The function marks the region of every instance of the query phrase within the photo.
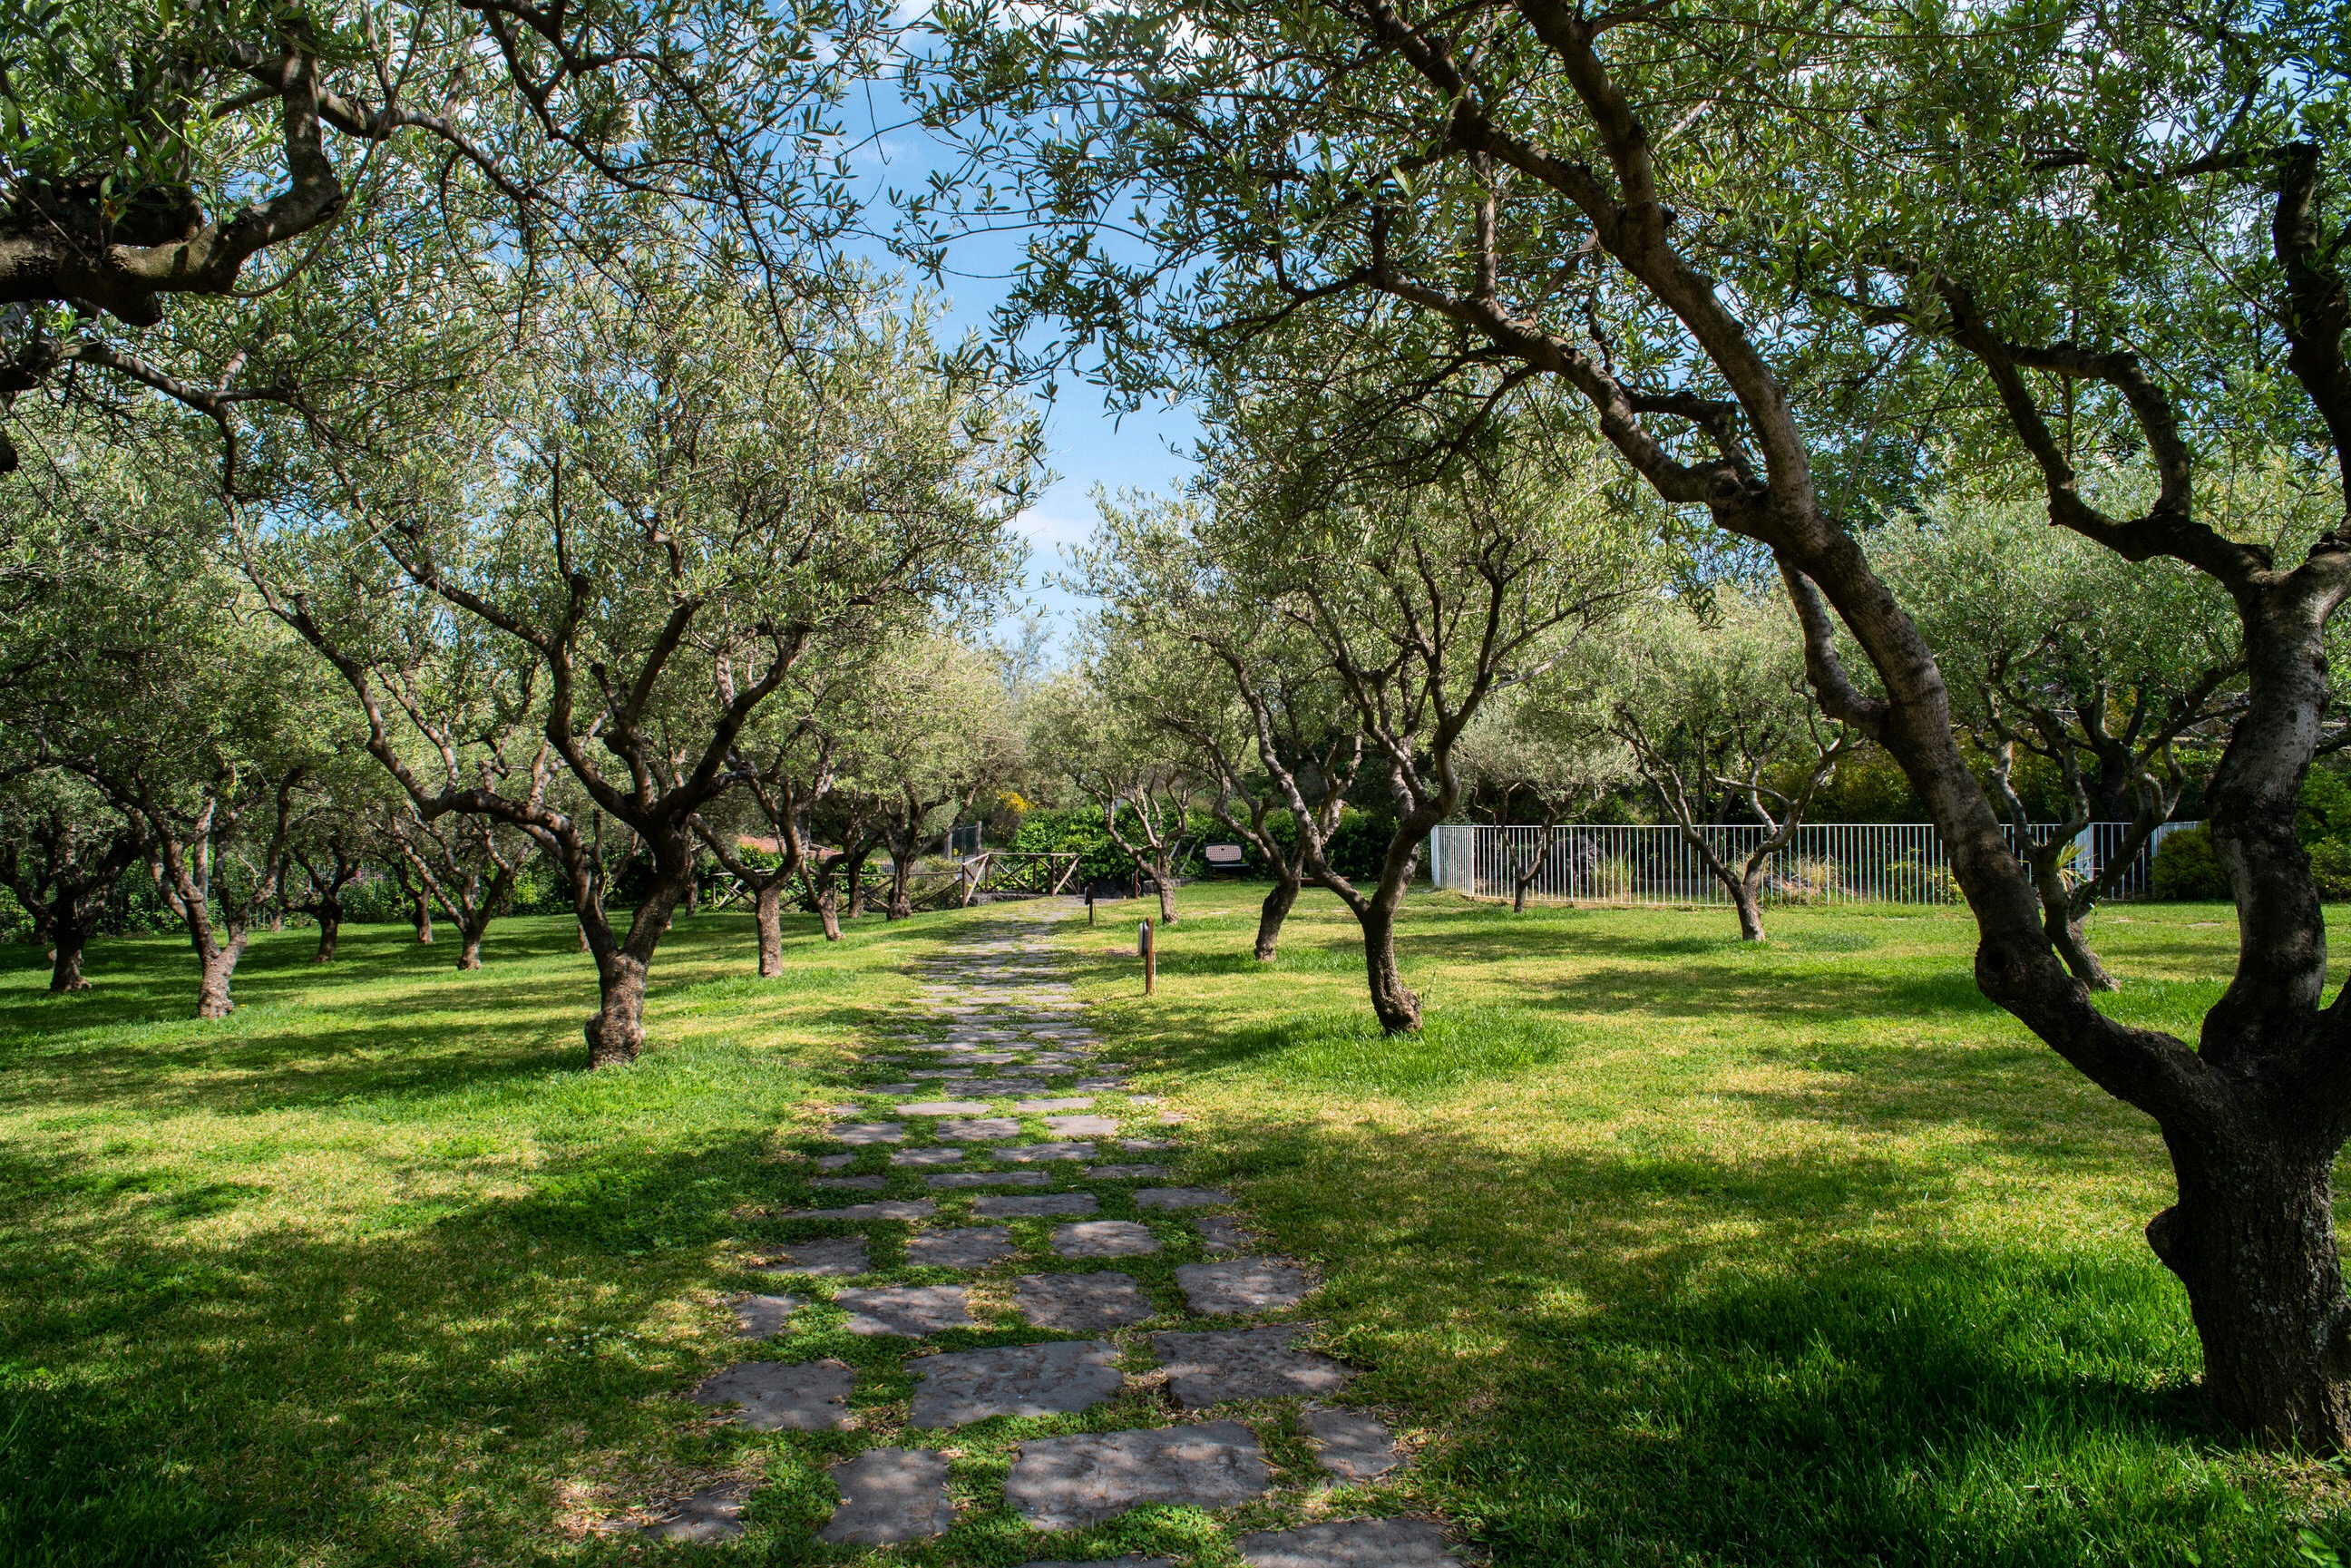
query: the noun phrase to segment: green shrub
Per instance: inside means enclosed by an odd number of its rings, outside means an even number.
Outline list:
[[[2155,895],[2159,899],[2199,901],[2228,899],[2231,895],[2226,879],[2218,863],[2208,828],[2200,825],[2171,832],[2165,838],[2154,860],[2150,876]]]
[[[2310,846],[2308,852],[2312,873],[2320,896],[2325,900],[2351,899],[2351,841],[2336,838],[2322,841]]]

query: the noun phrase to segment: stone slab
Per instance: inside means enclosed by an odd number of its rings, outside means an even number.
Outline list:
[[[1066,1258],[1087,1258],[1153,1255],[1162,1250],[1162,1244],[1149,1228],[1134,1222],[1121,1220],[1092,1220],[1060,1226],[1053,1233],[1051,1244],[1054,1253]]]
[[[1075,1096],[1071,1097],[1022,1100],[1016,1104],[1015,1109],[1023,1113],[1041,1113],[1081,1111],[1090,1109],[1094,1103],[1092,1096]]]
[[[926,1177],[926,1185],[938,1188],[967,1188],[1012,1186],[1042,1186],[1051,1185],[1054,1176],[1045,1172],[1022,1170],[999,1172],[957,1172]]]
[[[1121,1147],[1133,1152],[1161,1152],[1176,1150],[1182,1146],[1179,1142],[1170,1139],[1139,1138],[1125,1138],[1119,1141]]]
[[[982,1197],[973,1201],[973,1213],[984,1218],[1026,1218],[1088,1214],[1098,1211],[1098,1199],[1090,1193],[1063,1193],[1030,1196]]]
[[[1249,1252],[1257,1243],[1238,1219],[1223,1216],[1200,1216],[1192,1221],[1208,1252],[1228,1254]]]
[[[978,1326],[967,1312],[967,1290],[961,1286],[897,1286],[836,1291],[834,1303],[848,1311],[847,1331],[864,1335],[890,1335],[918,1338],[944,1329]]]
[[[875,1191],[886,1190],[888,1183],[886,1176],[878,1174],[846,1176],[828,1176],[813,1178],[809,1185],[815,1187],[843,1190]]]
[[[926,1086],[921,1082],[893,1082],[862,1086],[859,1092],[876,1095],[900,1098],[914,1096],[925,1092]]]
[[[1096,1145],[1089,1142],[1042,1142],[1029,1145],[996,1146],[989,1151],[996,1160],[1016,1163],[1025,1163],[1071,1160],[1089,1160],[1096,1156]]]
[[[1079,1078],[1072,1087],[1081,1091],[1103,1092],[1121,1092],[1132,1086],[1122,1078],[1101,1077]]]
[[[990,1108],[986,1103],[977,1101],[925,1101],[898,1104],[894,1108],[897,1114],[944,1117],[967,1117],[985,1114]]]
[[[861,1236],[809,1241],[774,1250],[773,1260],[762,1271],[771,1274],[801,1274],[824,1277],[848,1277],[870,1271],[866,1239]]]
[[[1114,1164],[1089,1167],[1084,1174],[1090,1178],[1123,1180],[1165,1179],[1174,1174],[1168,1166],[1153,1164]]]
[[[736,1337],[756,1340],[767,1339],[781,1333],[793,1312],[804,1303],[803,1299],[789,1294],[745,1294],[730,1298],[726,1303],[734,1314]]]
[[[1324,1523],[1287,1531],[1257,1531],[1243,1535],[1238,1543],[1243,1563],[1250,1568],[1461,1568],[1460,1561],[1448,1551],[1437,1525],[1423,1520],[1387,1519]]]
[[[789,1211],[781,1217],[795,1219],[836,1219],[848,1220],[869,1219],[912,1220],[930,1218],[935,1211],[935,1200],[925,1199],[895,1199],[852,1205],[837,1208]]]
[[[889,1157],[893,1166],[929,1166],[961,1163],[966,1157],[966,1150],[927,1147],[893,1152]]]
[[[903,1142],[904,1135],[904,1124],[894,1122],[836,1124],[829,1130],[828,1135],[835,1141],[858,1145],[865,1145]]]
[[[910,1424],[922,1427],[953,1427],[999,1416],[1029,1416],[1081,1411],[1117,1396],[1124,1379],[1115,1364],[1118,1351],[1109,1341],[1066,1341],[1039,1344],[1003,1346],[925,1357],[909,1364],[919,1380],[911,1406]]]
[[[1214,1262],[1183,1265],[1176,1270],[1176,1281],[1193,1312],[1204,1314],[1230,1315],[1286,1309],[1294,1306],[1315,1288],[1311,1276],[1303,1269],[1273,1260],[1246,1257]]]
[[[1144,1322],[1158,1312],[1130,1275],[1115,1271],[1061,1273],[1022,1276],[1014,1281],[1015,1307],[1029,1322],[1043,1328],[1077,1332],[1113,1328]]]
[[[666,1518],[643,1527],[642,1533],[654,1540],[706,1542],[727,1541],[742,1535],[745,1528],[741,1516],[752,1488],[745,1481],[727,1481],[700,1490],[671,1504]]]
[[[955,1511],[947,1494],[947,1459],[936,1450],[874,1448],[831,1469],[830,1474],[843,1498],[829,1521],[816,1535],[828,1542],[880,1545],[932,1538],[946,1532],[954,1523]]]
[[[981,1268],[1018,1250],[1008,1229],[1002,1227],[977,1227],[917,1233],[908,1240],[904,1260],[910,1265],[959,1269]]]
[[[1019,1568],[1176,1568],[1175,1559],[1161,1557],[1148,1557],[1129,1553],[1116,1558],[1092,1560],[1082,1563],[1064,1560],[1037,1561],[1023,1564]]]
[[[1120,1128],[1115,1118],[1102,1115],[1085,1114],[1052,1116],[1046,1117],[1046,1125],[1057,1137],[1085,1138],[1114,1136]]]
[[[755,1429],[816,1431],[838,1428],[848,1418],[844,1400],[855,1383],[852,1369],[837,1360],[827,1359],[803,1363],[752,1362],[737,1364],[714,1374],[686,1396],[694,1402],[708,1406],[738,1405],[741,1408],[728,1418]]]
[[[1019,1128],[1017,1119],[1009,1117],[981,1117],[942,1121],[935,1125],[935,1134],[940,1139],[956,1142],[976,1142],[1018,1135]]]
[[[1025,1442],[1005,1482],[1006,1500],[1035,1528],[1070,1531],[1096,1523],[1148,1502],[1222,1510],[1262,1496],[1269,1489],[1272,1474],[1255,1435],[1238,1422],[1225,1421],[1158,1429],[1082,1435]]]
[[[1229,1204],[1232,1200],[1230,1195],[1218,1189],[1197,1187],[1174,1187],[1139,1189],[1133,1196],[1138,1207],[1170,1210]]]
[[[1298,1325],[1276,1325],[1248,1330],[1210,1332],[1161,1332],[1151,1335],[1153,1352],[1167,1370],[1169,1387],[1182,1406],[1194,1409],[1232,1399],[1329,1396],[1342,1388],[1353,1374],[1337,1361],[1316,1353],[1290,1349],[1290,1341],[1299,1331]]]
[[[843,1153],[815,1156],[812,1162],[818,1169],[829,1171],[841,1169],[855,1162],[861,1156],[854,1153]]]
[[[1401,1462],[1392,1432],[1376,1417],[1365,1412],[1347,1409],[1321,1409],[1305,1412],[1301,1418],[1321,1464],[1345,1482],[1365,1482],[1377,1479]]]

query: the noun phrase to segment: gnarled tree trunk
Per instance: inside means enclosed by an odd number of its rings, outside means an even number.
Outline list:
[[[2223,1419],[2276,1443],[2334,1448],[2351,1432],[2351,1304],[2346,1301],[2334,1228],[2332,1174],[2338,1139],[2330,1133],[2314,1140],[2281,1138],[2259,1124],[2274,1120],[2274,1112],[2240,1126],[2212,1129],[2196,1139],[2166,1134],[2178,1181],[2178,1200],[2147,1225],[2147,1239],[2159,1259],[2183,1282],[2204,1352],[2204,1390]]]
[[[66,993],[88,990],[91,988],[82,970],[87,936],[83,920],[68,918],[57,922],[53,931],[52,974],[48,988],[53,993]]]
[[[1750,862],[1741,875],[1725,881],[1736,912],[1742,943],[1760,943],[1766,938],[1761,910],[1764,863],[1759,860]]]
[[[206,1019],[226,1019],[235,1007],[231,993],[233,976],[247,940],[245,931],[235,930],[225,944],[212,944],[207,936],[196,946],[202,967],[196,1017]]]
[[[1423,1022],[1418,997],[1402,980],[1395,943],[1395,927],[1399,900],[1374,894],[1358,915],[1364,936],[1371,1003],[1383,1030],[1389,1035],[1418,1031]]]
[[[1175,880],[1172,867],[1164,856],[1154,860],[1152,873],[1160,909],[1162,925],[1171,926],[1178,923],[1179,916],[1175,902]]]
[[[315,908],[314,916],[318,924],[319,935],[313,963],[323,964],[332,961],[336,955],[343,911],[339,900],[322,899]]]
[[[761,977],[775,977],[782,973],[780,912],[782,887],[780,881],[773,881],[759,888],[756,895],[755,909],[758,946],[758,973]]]
[[[864,868],[871,852],[861,852],[847,858],[844,871],[846,892],[845,918],[853,921],[863,913],[865,885],[864,881]]]
[[[2060,958],[2078,979],[2095,991],[2119,991],[2120,985],[2105,967],[2089,944],[2084,921],[2076,912],[2071,890],[2066,886],[2058,859],[2060,849],[2054,845],[2047,854],[2034,852],[2031,867],[2043,910],[2043,927]]]
[[[627,951],[616,947],[611,954],[599,954],[600,1009],[584,1028],[591,1068],[598,1069],[633,1062],[641,1052],[643,1042],[643,1017],[647,966]]]
[[[635,911],[625,936],[617,939],[590,888],[575,888],[575,904],[599,967],[600,1009],[584,1026],[591,1070],[635,1061],[643,1043],[643,1017],[648,972],[656,947],[670,927],[691,877],[690,846],[682,829],[675,843],[648,844],[653,873],[643,901]]]
[[[1277,862],[1274,884],[1262,902],[1254,948],[1254,958],[1259,962],[1271,962],[1276,958],[1280,931],[1301,892],[1301,881],[1286,865]]]

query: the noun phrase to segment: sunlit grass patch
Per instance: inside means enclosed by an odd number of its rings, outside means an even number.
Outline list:
[[[2185,1303],[2137,1235],[2167,1194],[2158,1140],[1974,992],[1971,928],[1949,912],[1771,910],[1769,944],[1740,946],[1728,911],[1508,910],[1421,894],[1406,913],[1403,963],[1429,1009],[1422,1035],[1391,1041],[1370,1027],[1354,924],[1327,895],[1309,894],[1270,967],[1250,958],[1259,888],[1188,887],[1146,1000],[1128,904],[1056,935],[1114,1055],[1191,1122],[1183,1178],[1229,1184],[1276,1246],[1322,1271],[1321,1342],[1364,1369],[1348,1397],[1382,1410],[1417,1456],[1390,1484],[1334,1494],[1331,1508],[1440,1512],[1504,1564],[2273,1563],[2345,1544],[2336,1472],[2258,1455],[2202,1422]],[[798,1158],[867,1030],[904,1021],[912,965],[986,910],[857,926],[837,946],[796,923],[780,981],[757,980],[747,919],[705,915],[666,942],[653,976],[647,1057],[623,1072],[581,1071],[594,980],[564,921],[502,923],[476,975],[388,928],[354,929],[336,967],[311,967],[306,932],[263,938],[238,983],[246,1006],[224,1026],[193,1023],[185,950],[164,940],[100,944],[89,997],[48,998],[32,953],[0,953],[0,1563],[344,1564],[841,1561],[981,1568],[1134,1551],[1231,1568],[1219,1529],[1196,1513],[1155,1510],[1062,1539],[1027,1531],[996,1491],[1023,1437],[1175,1417],[1144,1394],[1074,1416],[986,1423],[954,1437],[955,1535],[889,1555],[815,1548],[831,1459],[896,1437],[913,1384],[902,1347],[847,1334],[823,1304],[762,1355],[836,1355],[862,1368],[855,1428],[827,1435],[749,1434],[673,1396],[738,1354],[721,1301],[768,1282],[747,1266],[764,1246],[840,1226],[783,1218],[810,1197]],[[2186,1029],[2218,989],[2235,936],[2224,911],[2146,906],[2100,915],[2095,935],[2124,981],[2116,1016]],[[719,1552],[648,1548],[590,1525],[724,1475],[759,1479],[746,1542]],[[1129,1264],[1153,1301],[1173,1305],[1185,1227],[1163,1215],[1169,1250]],[[887,1226],[873,1249],[885,1279],[946,1281],[904,1260]],[[1027,1337],[987,1327],[941,1343]]]

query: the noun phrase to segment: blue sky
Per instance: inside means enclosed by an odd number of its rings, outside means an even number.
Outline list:
[[[1079,608],[1071,596],[1049,586],[1045,580],[1061,566],[1062,547],[1081,542],[1092,530],[1096,513],[1092,497],[1096,488],[1169,491],[1191,468],[1188,455],[1199,428],[1188,411],[1153,405],[1122,417],[1106,409],[1099,391],[1065,375],[1047,420],[1051,467],[1059,477],[1020,517],[1018,527],[1031,544],[1028,590],[1031,602],[1065,626]],[[869,100],[865,140],[852,157],[871,177],[869,198],[879,204],[890,188],[917,189],[938,160],[938,147],[919,126],[879,123],[904,105],[878,82]],[[944,317],[951,334],[989,329],[989,313],[1007,295],[1006,270],[1018,256],[1018,243],[1009,237],[985,236],[964,244],[950,255]],[[876,246],[872,257],[879,265],[897,265]]]

